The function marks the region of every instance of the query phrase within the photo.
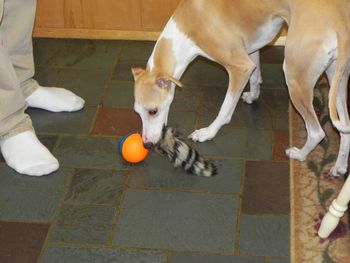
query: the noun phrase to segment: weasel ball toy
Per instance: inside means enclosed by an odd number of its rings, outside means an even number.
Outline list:
[[[146,158],[149,153],[148,149],[144,148],[143,141],[141,135],[137,133],[132,133],[134,134],[128,134],[126,135],[119,141],[118,148],[119,153],[121,154],[124,160],[130,163],[134,163],[135,164],[141,162]]]

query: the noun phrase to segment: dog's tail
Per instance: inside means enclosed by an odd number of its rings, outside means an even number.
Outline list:
[[[346,41],[339,39],[341,38],[338,34],[337,38],[338,42],[338,53],[335,72],[333,79],[330,86],[329,97],[329,108],[330,118],[333,124],[337,130],[343,133],[350,133],[350,126],[345,126],[347,125],[342,124],[339,118],[336,106],[337,102],[337,98],[339,87],[342,81],[345,76],[345,74],[348,69],[350,50],[350,38]]]

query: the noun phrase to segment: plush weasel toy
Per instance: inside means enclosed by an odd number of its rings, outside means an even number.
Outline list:
[[[206,159],[202,156],[194,149],[181,140],[179,135],[174,128],[168,127],[164,127],[162,131],[162,136],[155,149],[167,156],[174,165],[174,167],[178,167],[182,166],[184,170],[191,174],[208,177],[215,176],[217,173],[217,168],[215,164],[211,161]]]

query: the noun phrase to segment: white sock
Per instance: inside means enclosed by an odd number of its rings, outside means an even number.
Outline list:
[[[0,145],[1,151],[5,160],[8,165],[19,173],[32,176],[40,176],[49,174],[59,168],[59,164],[57,160],[49,151],[38,139],[33,131],[28,131],[18,134],[7,139],[0,140]]]
[[[71,112],[80,110],[84,107],[85,101],[81,98],[70,91],[62,88],[48,87],[43,87],[39,86],[39,88],[34,91],[26,100],[29,107],[38,108],[46,110],[53,112]]]

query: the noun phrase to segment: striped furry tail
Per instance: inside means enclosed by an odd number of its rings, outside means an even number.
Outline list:
[[[215,176],[217,173],[217,168],[215,164],[211,161],[206,159],[202,156],[194,149],[189,146],[179,138],[179,136],[173,128],[169,127],[164,127],[162,132],[162,136],[161,140],[157,143],[157,149],[168,157],[175,167],[183,167],[184,170],[191,174],[208,177]]]

